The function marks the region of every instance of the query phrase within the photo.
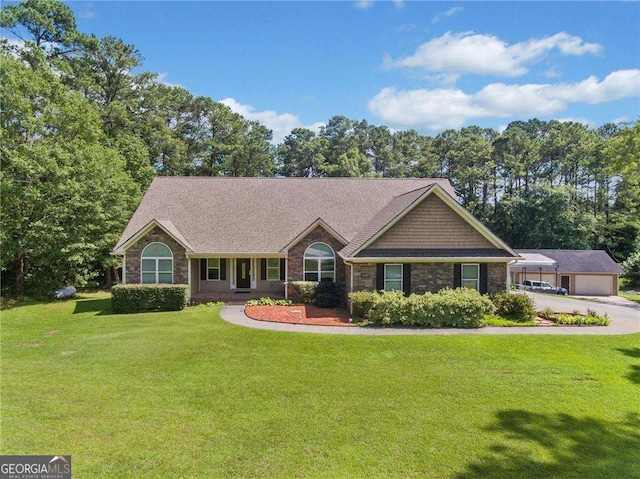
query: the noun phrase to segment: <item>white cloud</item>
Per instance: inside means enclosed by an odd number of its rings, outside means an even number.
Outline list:
[[[579,123],[589,127],[595,126],[595,124],[591,121],[586,118],[582,117],[566,117],[562,118],[557,118],[557,121],[561,122],[574,123]]]
[[[316,132],[325,124],[320,122],[310,125],[303,125],[298,116],[291,113],[279,113],[272,110],[256,111],[254,107],[250,105],[244,105],[238,102],[233,98],[225,98],[219,102],[224,104],[248,120],[254,120],[261,123],[273,131],[273,135],[272,144],[278,144],[295,128],[307,128]]]
[[[394,88],[385,88],[369,101],[368,106],[370,112],[383,121],[399,127],[412,127],[438,131],[449,128],[460,128],[468,119],[549,116],[565,110],[569,103],[579,103],[598,104],[640,95],[640,69],[614,71],[601,81],[593,76],[576,83],[507,85],[503,83],[489,84],[478,92],[469,94],[457,88],[422,89],[398,91]]]
[[[392,2],[397,9],[399,9],[403,7],[404,5],[404,0],[392,0]]]
[[[432,23],[436,23],[442,20],[442,19],[450,17],[458,13],[462,12],[465,8],[457,6],[459,7],[453,7],[446,11],[440,13],[434,16],[432,20]]]
[[[630,121],[628,117],[626,116],[620,116],[622,117],[617,117],[612,120],[611,122],[615,124],[624,123],[626,123]]]
[[[168,73],[166,72],[162,72],[157,74],[157,76],[156,81],[170,87],[181,87],[182,85],[175,83],[174,83],[167,81]]]
[[[471,73],[512,77],[524,74],[528,71],[527,66],[540,58],[549,51],[556,49],[565,55],[596,54],[602,52],[602,46],[596,43],[586,43],[580,37],[572,36],[564,32],[541,38],[536,38],[510,45],[493,35],[475,34],[473,32],[457,33],[448,32],[421,45],[413,55],[386,63],[396,67],[419,68],[429,71],[451,73]]]
[[[355,2],[355,7],[359,9],[366,9],[370,8],[373,4],[373,0],[359,0]]]

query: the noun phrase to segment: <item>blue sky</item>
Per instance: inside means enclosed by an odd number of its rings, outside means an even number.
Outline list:
[[[640,114],[640,2],[428,2],[406,1],[312,2],[103,2],[69,2],[77,17],[79,30],[100,36],[114,35],[136,46],[145,58],[144,68],[161,74],[161,80],[222,101],[247,117],[261,121],[274,130],[275,141],[297,126],[315,127],[337,114],[399,129],[413,128],[431,136],[446,128],[457,128],[474,124],[499,129],[515,119],[573,119],[596,127],[606,122],[636,120]]]

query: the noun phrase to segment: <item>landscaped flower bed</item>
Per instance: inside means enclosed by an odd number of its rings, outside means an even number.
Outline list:
[[[347,311],[338,309],[328,308],[321,308],[311,305],[292,305],[288,306],[276,305],[247,305],[245,308],[245,313],[248,317],[256,320],[274,322],[314,325],[339,326],[349,326],[349,315]]]

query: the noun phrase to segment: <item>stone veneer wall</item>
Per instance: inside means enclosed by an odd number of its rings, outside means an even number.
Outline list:
[[[454,286],[454,263],[411,263],[411,293],[435,292],[441,289]],[[376,264],[355,263],[353,274],[353,291],[368,290],[376,290]],[[489,293],[506,290],[507,269],[506,263],[488,263],[487,274],[487,288]]]
[[[488,263],[488,274],[487,289],[488,293],[492,293],[506,290],[507,274],[507,263]]]
[[[155,242],[159,242],[164,244],[171,249],[173,256],[173,284],[188,284],[188,267],[185,249],[161,228],[155,227],[148,233],[126,251],[126,284],[136,284],[141,282],[141,255],[144,248],[149,244]]]
[[[325,230],[322,227],[318,226],[288,251],[288,281],[303,281],[303,260],[306,249],[312,244],[318,242],[326,243],[333,248],[335,254],[336,282],[345,283],[345,266],[343,261],[336,253],[345,246]]]
[[[454,263],[416,263],[411,265],[411,291],[416,293],[435,292],[447,287],[452,288],[454,285]]]

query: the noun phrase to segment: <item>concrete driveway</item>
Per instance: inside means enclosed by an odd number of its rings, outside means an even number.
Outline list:
[[[530,327],[485,327],[477,329],[456,329],[452,328],[438,329],[383,328],[375,328],[320,326],[257,321],[249,318],[244,314],[244,305],[232,304],[225,305],[220,313],[223,320],[239,326],[276,331],[329,334],[359,335],[501,335],[525,334],[530,335],[603,335],[631,334],[640,332],[640,304],[632,307],[604,304],[558,296],[546,295],[526,292],[535,300],[537,310],[548,307],[561,312],[571,312],[576,309],[586,315],[587,309],[592,309],[603,315],[607,313],[611,319],[611,324],[607,326],[588,326],[582,327],[572,326]]]
[[[612,321],[609,327],[612,331],[625,330],[629,332],[640,332],[640,304],[634,303],[630,301],[624,302],[612,301],[610,304],[594,300],[578,299],[565,296],[544,294],[528,292],[523,292],[533,299],[537,310],[541,310],[548,307],[557,312],[563,312],[570,313],[576,310],[585,315],[589,309],[595,311],[600,315],[607,314]]]

